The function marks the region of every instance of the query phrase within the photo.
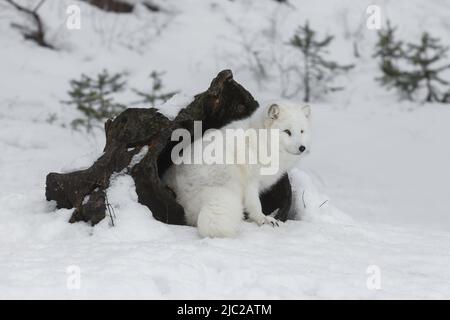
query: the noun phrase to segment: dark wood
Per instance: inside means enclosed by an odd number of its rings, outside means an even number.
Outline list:
[[[102,10],[110,12],[123,13],[129,13],[133,11],[134,7],[135,6],[130,3],[118,0],[85,0],[85,1],[94,6]]]
[[[277,184],[268,191],[262,194],[260,197],[262,207],[264,215],[269,215],[277,209],[279,209],[275,217],[275,218],[284,222],[288,219],[288,216],[291,209],[292,197],[292,191],[290,181],[287,173],[277,182]]]

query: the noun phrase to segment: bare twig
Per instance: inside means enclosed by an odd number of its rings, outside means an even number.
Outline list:
[[[114,220],[116,217],[115,213],[114,208],[110,203],[107,196],[106,191],[105,193],[105,203],[108,210],[108,216],[109,216],[111,221],[111,225],[114,227],[115,225]]]
[[[36,26],[36,30],[30,30],[26,27],[22,25],[16,24],[12,24],[12,26],[19,29],[22,33],[25,39],[34,41],[39,45],[51,49],[55,48],[50,44],[45,41],[45,33],[43,24],[41,18],[37,12],[40,7],[44,4],[46,0],[41,0],[38,4],[33,10],[25,7],[16,3],[15,1],[11,0],[3,0],[11,5],[20,12],[24,13],[30,17]]]
[[[305,208],[306,208],[306,204],[304,198],[305,190],[303,190],[302,195],[302,199],[304,207]]]
[[[33,11],[33,12],[37,12],[38,9],[43,5],[46,0],[41,0],[38,4]]]
[[[319,207],[320,208],[328,202],[329,200],[328,199],[324,201]]]

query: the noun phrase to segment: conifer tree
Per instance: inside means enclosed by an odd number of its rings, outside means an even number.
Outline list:
[[[163,103],[169,99],[178,92],[174,91],[168,92],[163,92],[164,85],[163,84],[162,77],[163,73],[154,71],[149,75],[152,81],[152,85],[149,92],[145,92],[134,89],[132,90],[139,96],[143,98],[135,103],[145,103],[151,106],[155,106],[159,103]]]
[[[76,119],[72,121],[72,125],[75,129],[81,126],[85,127],[88,132],[92,130],[94,126],[98,126],[104,121],[117,115],[125,109],[125,105],[114,102],[113,94],[123,91],[127,82],[123,80],[123,74],[119,73],[110,75],[107,70],[103,70],[96,78],[92,78],[82,73],[80,80],[71,80],[70,84],[71,88],[68,93],[71,99],[65,102],[66,104],[73,105],[82,113],[82,117]]]
[[[340,89],[338,88],[329,86],[335,76],[347,71],[353,67],[353,65],[339,65],[336,61],[327,60],[325,57],[328,52],[327,48],[333,40],[335,38],[330,35],[326,36],[322,39],[318,39],[316,32],[310,28],[309,24],[307,21],[304,25],[299,27],[295,34],[290,40],[289,44],[301,52],[303,61],[302,72],[304,95],[304,101],[307,102],[311,100],[312,88],[319,88],[326,92]]]
[[[445,58],[448,48],[441,45],[439,39],[431,37],[427,32],[423,33],[419,44],[409,43],[405,44],[395,39],[395,30],[388,21],[386,29],[379,32],[374,57],[380,57],[380,68],[382,72],[382,76],[376,79],[383,85],[389,88],[396,88],[402,97],[412,100],[416,97],[418,92],[424,90],[425,94],[424,102],[448,102],[449,82],[441,77],[442,72],[450,68],[450,65],[434,66],[444,58]]]
[[[397,88],[403,97],[410,99],[412,99],[412,94],[417,88],[417,84],[413,81],[411,79],[408,73],[401,71],[398,67],[399,61],[405,57],[405,53],[403,49],[403,42],[396,39],[395,34],[397,28],[392,27],[390,21],[387,21],[387,25],[385,29],[380,30],[378,33],[378,40],[375,47],[375,52],[373,56],[380,58],[380,68],[382,72],[382,76],[377,79],[381,84],[389,88]]]
[[[400,58],[404,55],[403,48],[403,42],[396,40],[395,35],[397,28],[392,27],[390,22],[388,19],[386,29],[381,29],[378,33],[378,40],[375,48],[376,48],[375,52],[373,56],[375,57],[379,57],[383,60],[391,60]]]
[[[442,72],[450,68],[450,64],[438,66],[434,66],[445,57],[449,47],[444,47],[437,38],[431,37],[427,32],[423,33],[419,44],[408,44],[408,49],[407,58],[410,63],[414,67],[414,71],[410,72],[411,81],[418,83],[418,86],[423,86],[426,90],[425,102],[443,102],[444,94],[441,92],[443,87],[450,85],[450,83],[441,77]]]

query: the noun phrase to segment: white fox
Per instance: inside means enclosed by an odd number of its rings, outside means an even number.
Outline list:
[[[220,129],[205,132],[203,139],[196,140],[191,147],[196,144],[204,145],[211,133],[221,133],[225,136],[227,130],[235,129],[253,130],[257,133],[261,129],[267,129],[277,133],[277,153],[271,166],[276,165],[278,170],[270,175],[262,174],[262,168],[267,167],[267,163],[262,163],[261,158],[256,155],[256,162],[252,163],[216,164],[186,164],[172,165],[163,176],[163,181],[176,195],[176,200],[185,210],[186,220],[189,225],[197,226],[201,237],[231,237],[236,235],[245,212],[248,214],[248,219],[255,222],[259,225],[267,224],[278,226],[277,220],[263,214],[259,195],[279,180],[287,171],[293,167],[309,147],[310,133],[310,107],[295,105],[288,102],[276,102],[259,109],[248,118],[236,121]],[[276,149],[270,145],[268,136],[258,135],[259,142],[254,139],[245,139],[245,145],[236,146],[247,148],[248,154],[257,155],[270,153],[268,149]],[[227,141],[224,150],[225,156],[232,154],[231,158],[236,158],[235,148],[227,148],[229,141]]]

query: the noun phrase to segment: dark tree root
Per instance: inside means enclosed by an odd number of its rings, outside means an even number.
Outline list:
[[[203,132],[211,128],[220,128],[232,121],[247,117],[255,111],[258,105],[250,93],[234,80],[231,70],[224,70],[219,73],[205,92],[198,94],[190,104],[180,111],[176,118],[172,121],[153,108],[145,109],[129,108],[112,120],[105,122],[106,143],[103,154],[89,169],[67,173],[48,173],[46,180],[46,197],[48,201],[52,200],[56,201],[57,208],[75,208],[69,222],[85,221],[94,225],[106,217],[108,203],[105,190],[109,187],[111,176],[118,173],[129,174],[134,180],[139,202],[150,209],[155,219],[165,223],[181,225],[185,224],[183,208],[177,203],[173,193],[162,184],[160,177],[171,164],[170,153],[175,143],[170,140],[172,131],[178,128],[184,128],[190,131],[193,137],[194,121],[202,121]],[[264,214],[269,214],[279,208],[276,218],[285,221],[291,205],[291,186],[287,175],[268,191],[261,196]]]

